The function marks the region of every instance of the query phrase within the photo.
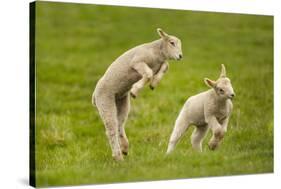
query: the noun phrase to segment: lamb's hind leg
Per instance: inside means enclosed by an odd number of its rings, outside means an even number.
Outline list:
[[[174,149],[177,143],[183,134],[187,129],[189,126],[189,121],[185,119],[185,116],[181,113],[177,119],[171,136],[169,142],[168,148],[166,154],[167,154],[171,153]]]
[[[201,152],[202,152],[202,143],[203,139],[205,136],[208,130],[208,127],[206,126],[202,127],[196,127],[192,134],[191,139],[191,141],[193,149],[197,150]]]
[[[119,140],[118,131],[118,127],[117,112],[115,99],[112,95],[112,97],[101,97],[101,96],[95,98],[95,102],[99,113],[102,120],[105,126],[106,132],[112,151],[112,155],[115,160],[123,160],[123,158],[120,147]]]
[[[120,99],[116,101],[117,107],[118,128],[119,132],[119,139],[121,150],[124,155],[128,155],[129,145],[128,139],[125,132],[125,123],[127,119],[129,111],[130,111],[130,100],[129,95],[126,95],[126,96],[121,99]]]

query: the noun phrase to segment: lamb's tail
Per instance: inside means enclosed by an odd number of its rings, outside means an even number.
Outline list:
[[[92,98],[92,104],[95,108],[96,107],[95,98],[95,93],[93,91]]]

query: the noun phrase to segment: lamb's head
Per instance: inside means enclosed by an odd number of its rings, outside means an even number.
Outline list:
[[[183,57],[182,53],[181,42],[177,37],[169,35],[162,30],[163,29],[158,28],[157,31],[162,40],[163,40],[162,51],[167,59],[170,59],[179,60]]]
[[[222,63],[221,68],[221,73],[219,79],[216,80],[218,81],[213,81],[207,78],[204,79],[205,82],[209,87],[213,88],[218,96],[223,99],[233,99],[235,95],[230,79],[226,77],[226,72],[225,67]]]

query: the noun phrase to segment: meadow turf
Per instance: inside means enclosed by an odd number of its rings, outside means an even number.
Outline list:
[[[136,8],[38,2],[36,8],[36,181],[38,186],[71,185],[169,179],[261,173],[273,172],[273,17],[262,16],[184,11]],[[105,129],[96,109],[91,105],[91,96],[96,83],[113,60],[128,49],[145,42],[149,42],[159,38],[156,32],[158,26],[182,40],[184,58],[180,61],[170,61],[170,69],[154,92],[146,87],[136,100],[131,99],[131,111],[125,127],[130,144],[129,154],[124,162],[118,163],[112,160],[110,148],[105,135]],[[216,151],[210,151],[207,146],[210,133],[204,141],[202,154],[191,150],[190,138],[193,128],[186,133],[170,156],[165,156],[168,140],[179,112],[188,97],[208,89],[202,78],[218,79],[221,63],[226,65],[227,74],[231,79],[236,95],[233,112],[228,131],[220,148]]]

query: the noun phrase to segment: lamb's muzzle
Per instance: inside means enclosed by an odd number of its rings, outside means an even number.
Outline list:
[[[183,58],[182,54],[179,54],[179,56],[178,60],[181,60]]]
[[[229,98],[232,99],[235,97],[235,93],[233,93],[229,95]]]

